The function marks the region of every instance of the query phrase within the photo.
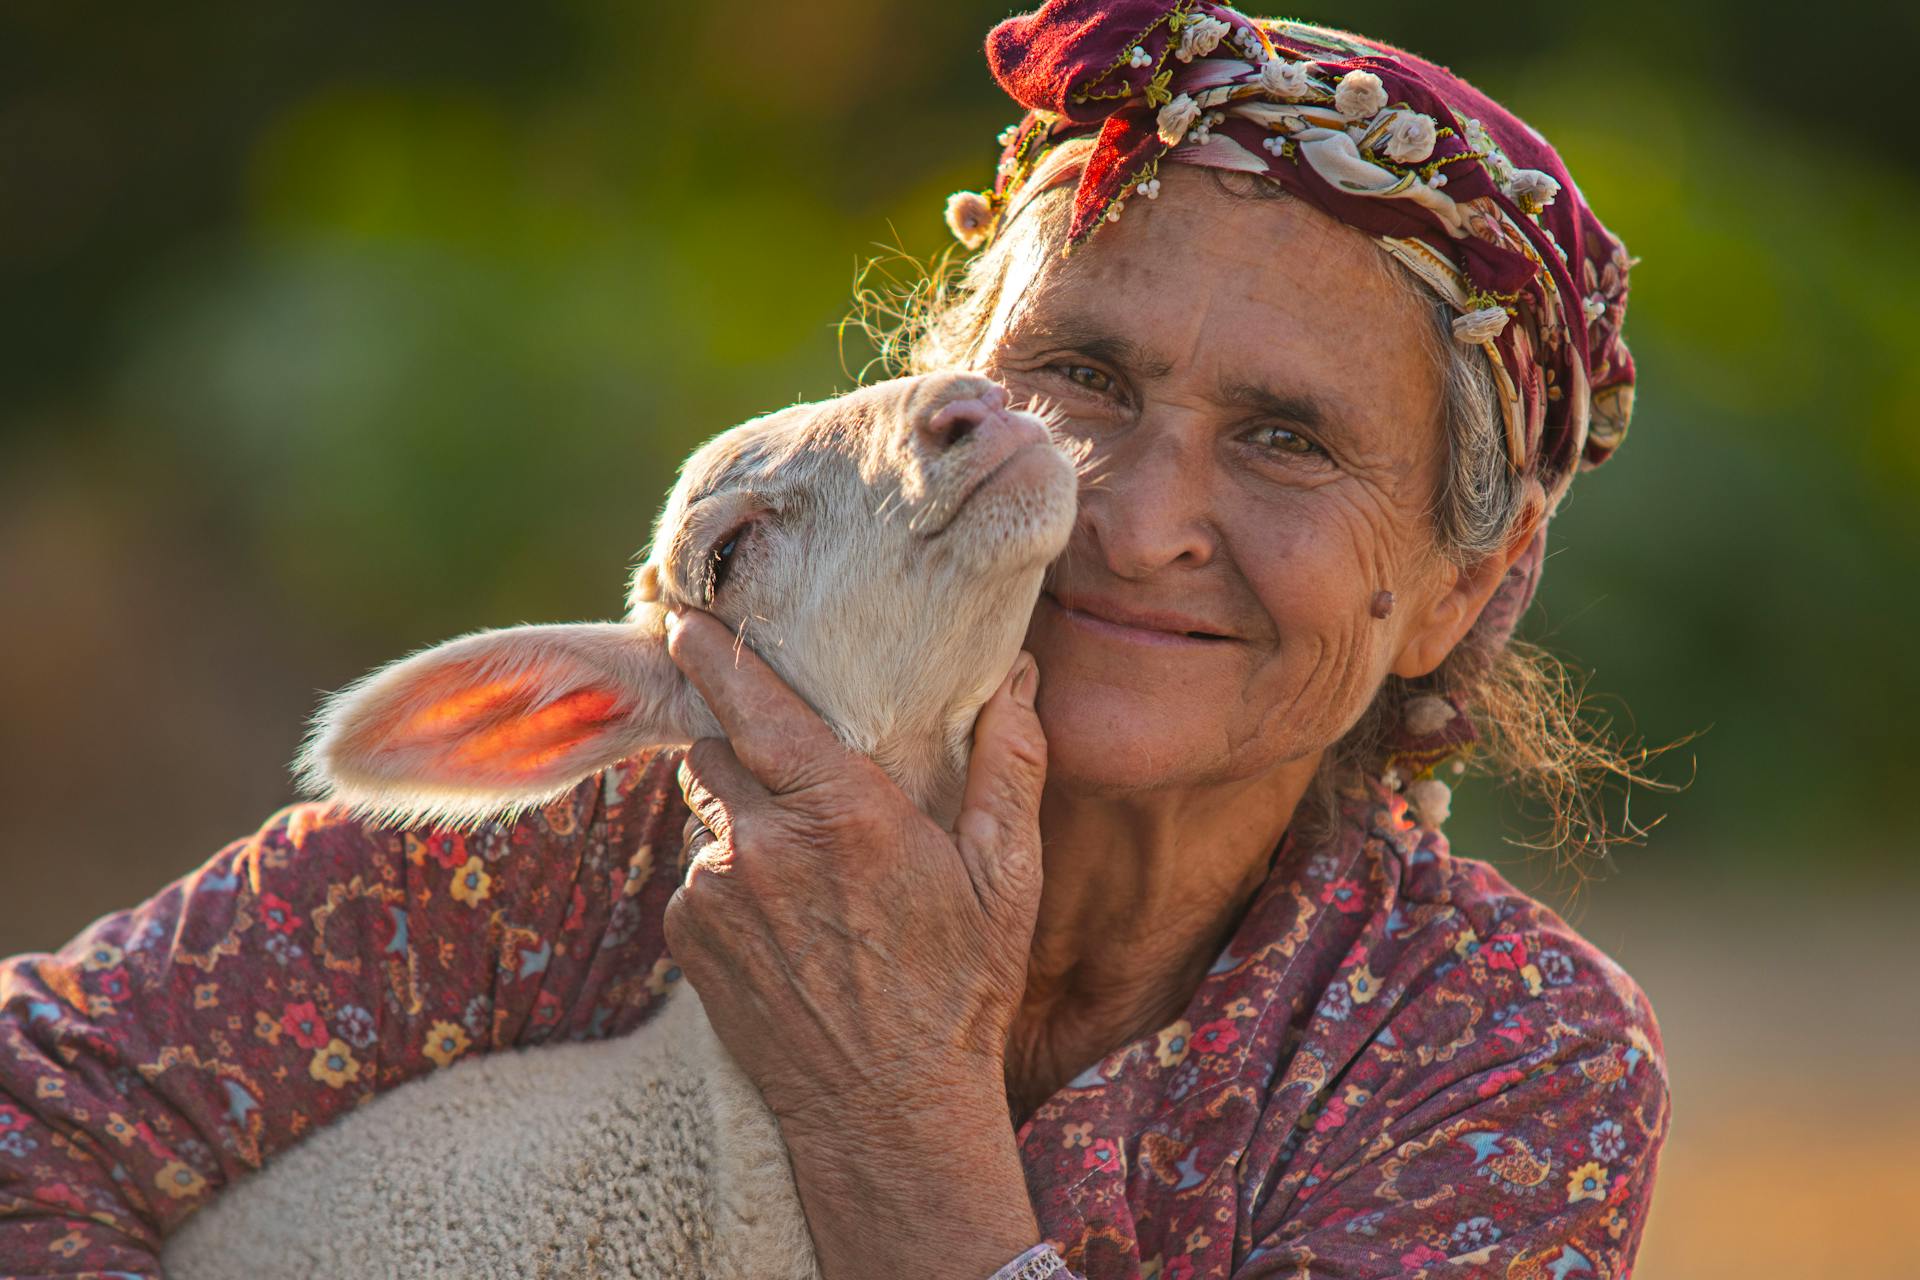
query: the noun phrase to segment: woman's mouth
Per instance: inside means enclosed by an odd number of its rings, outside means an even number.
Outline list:
[[[1204,620],[1171,613],[1139,610],[1090,596],[1056,594],[1049,591],[1041,594],[1043,604],[1084,634],[1133,644],[1188,648],[1218,645],[1235,641],[1235,637],[1215,629]]]

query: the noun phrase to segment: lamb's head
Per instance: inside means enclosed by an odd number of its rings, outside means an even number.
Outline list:
[[[1074,518],[1076,471],[1036,416],[1009,408],[1003,388],[974,374],[936,374],[879,384],[831,401],[791,407],[724,432],[690,458],[658,521],[650,554],[634,573],[626,621],[523,626],[469,634],[384,667],[327,699],[296,765],[308,787],[388,821],[466,824],[540,805],[639,748],[719,733],[717,722],[665,654],[665,612],[695,606],[717,614],[816,708],[848,746],[873,756],[930,814],[949,819],[959,796],[971,721],[1016,656],[1046,566],[1064,549]]]

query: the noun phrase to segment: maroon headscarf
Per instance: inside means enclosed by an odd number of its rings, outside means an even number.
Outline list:
[[[1554,509],[1576,470],[1603,462],[1623,439],[1631,410],[1634,369],[1621,333],[1631,258],[1595,216],[1550,144],[1522,120],[1443,67],[1378,41],[1291,21],[1252,18],[1221,5],[1184,0],[1053,0],[1034,13],[1002,21],[986,40],[992,72],[1027,115],[1008,132],[992,192],[955,195],[948,222],[970,248],[986,243],[1045,153],[1069,138],[1097,136],[1075,194],[1071,244],[1082,242],[1133,200],[1157,197],[1157,167],[1166,160],[1265,175],[1338,220],[1367,232],[1457,310],[1453,336],[1486,349],[1495,373],[1511,466],[1538,477]],[[1545,521],[1490,602],[1480,622],[1505,640],[1534,594],[1544,554]],[[1432,739],[1471,737],[1471,726],[1453,722]]]

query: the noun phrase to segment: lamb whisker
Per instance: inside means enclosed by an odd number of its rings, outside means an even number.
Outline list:
[[[736,668],[740,665],[742,651],[745,646],[748,622],[753,620],[752,617],[743,618],[736,631],[733,646],[733,655]]]

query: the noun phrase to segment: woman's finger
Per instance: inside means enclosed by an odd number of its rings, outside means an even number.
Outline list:
[[[709,738],[696,741],[688,750],[677,772],[677,780],[691,813],[683,830],[681,864],[684,880],[701,871],[729,874],[734,870],[739,851],[738,837],[741,815],[752,807],[768,802],[768,792],[739,761],[724,739]]]
[[[844,765],[848,752],[816,712],[769,666],[719,621],[703,611],[688,609],[669,622],[668,654],[694,685],[721,726],[740,761],[771,793],[784,794],[821,782],[826,771]]]
[[[711,852],[718,844],[718,838],[715,832],[706,824],[698,813],[692,813],[683,826],[683,843],[681,856],[682,878],[686,879],[692,872],[696,865],[703,866],[709,865]]]
[[[677,771],[677,779],[689,808],[715,834],[724,838],[729,836],[737,814],[748,808],[757,807],[770,799],[769,792],[742,762],[725,739],[705,737],[690,745]]]
[[[1006,679],[977,716],[961,812],[955,824],[956,843],[976,889],[984,901],[1016,901],[1024,911],[1036,908],[1040,865],[1039,812],[1047,765],[1046,741],[1034,706],[1039,672],[1032,656],[1022,651]]]

